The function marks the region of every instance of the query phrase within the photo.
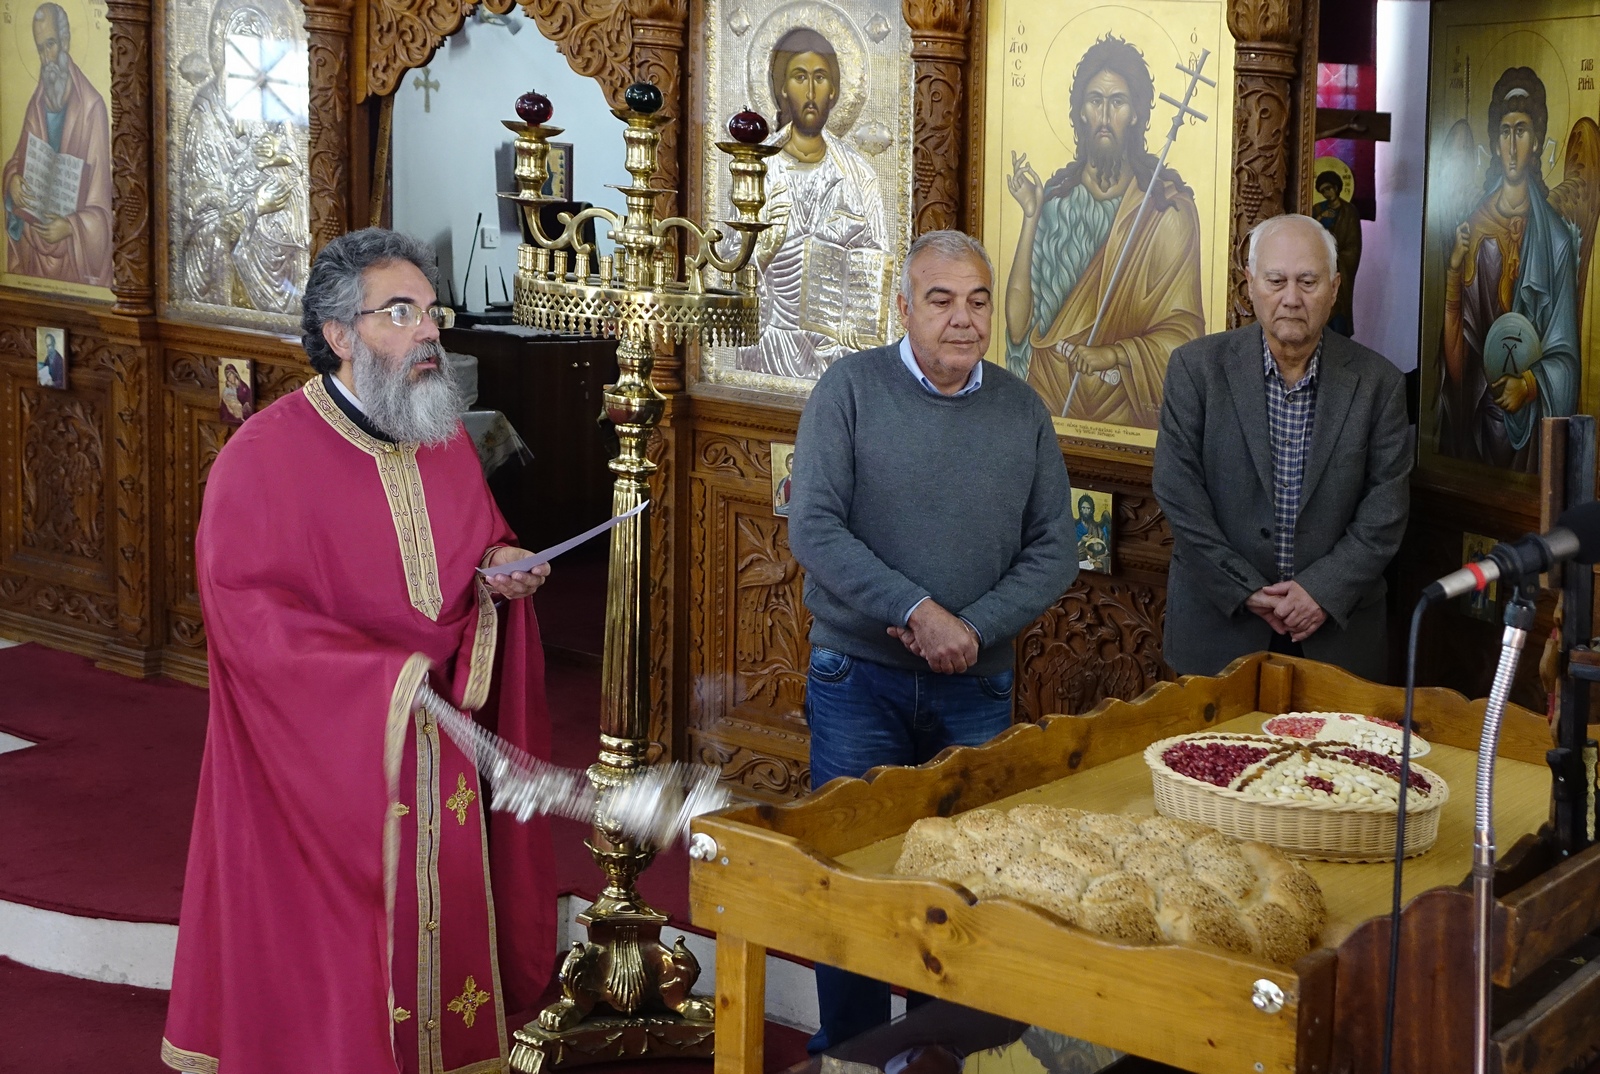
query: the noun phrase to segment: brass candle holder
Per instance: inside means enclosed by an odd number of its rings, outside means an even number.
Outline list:
[[[625,125],[626,167],[634,182],[619,188],[627,204],[623,215],[598,207],[557,216],[562,232],[552,237],[542,227],[541,209],[559,199],[542,195],[548,172],[549,139],[561,131],[546,124],[550,102],[534,94],[519,101],[519,113],[534,121],[505,122],[515,133],[515,193],[500,194],[520,204],[526,240],[519,248],[513,313],[517,324],[618,339],[619,379],[605,390],[606,410],[621,443],[609,466],[614,475],[614,514],[622,514],[647,499],[652,464],[645,447],[664,410],[664,398],[650,382],[656,342],[752,345],[759,331],[755,270],[747,265],[765,224],[756,218],[765,201],[766,158],[779,150],[760,143],[767,125],[751,112],[740,115],[729,128],[754,141],[717,142],[730,161],[736,219],[708,229],[682,217],[656,218],[655,201],[670,189],[653,186],[661,128],[671,120],[658,114],[662,94],[647,82],[628,89],[627,108],[612,111]],[[608,880],[597,901],[577,919],[587,928],[588,943],[575,942],[558,971],[563,996],[514,1034],[511,1067],[532,1074],[550,1067],[654,1056],[703,1057],[712,1054],[715,1015],[711,1003],[690,993],[701,969],[681,940],[668,950],[659,938],[668,917],[648,906],[636,891],[636,878],[652,860],[655,851],[597,823],[588,846]],[[648,766],[648,512],[617,525],[610,546],[599,756],[587,775],[599,791],[620,785]],[[603,257],[581,234],[590,220],[608,224],[616,255]],[[694,252],[668,259],[674,231],[693,240]],[[736,255],[725,258],[716,249],[729,233],[739,237]]]

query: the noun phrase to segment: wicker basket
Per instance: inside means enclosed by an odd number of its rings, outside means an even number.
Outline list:
[[[1208,825],[1236,838],[1267,843],[1295,856],[1319,860],[1363,862],[1393,861],[1397,811],[1393,805],[1340,804],[1257,798],[1178,773],[1166,765],[1161,756],[1171,746],[1190,736],[1175,736],[1150,745],[1143,756],[1152,773],[1156,808],[1161,814]],[[1414,793],[1407,798],[1406,858],[1428,851],[1437,838],[1441,808],[1450,795],[1447,783],[1434,772],[1413,763],[1411,770],[1427,779],[1434,789],[1426,799]]]

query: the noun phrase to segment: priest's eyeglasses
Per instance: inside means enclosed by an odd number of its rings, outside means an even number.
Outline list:
[[[417,304],[409,302],[398,302],[388,306],[357,311],[361,315],[388,313],[394,325],[403,328],[414,328],[420,324],[424,316],[432,320],[437,327],[442,330],[452,328],[455,322],[455,310],[449,307],[438,305],[425,308]]]

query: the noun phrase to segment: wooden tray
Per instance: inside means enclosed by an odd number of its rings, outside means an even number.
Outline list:
[[[953,749],[920,769],[880,769],[864,780],[838,780],[797,804],[747,806],[695,822],[719,844],[716,857],[691,867],[691,910],[694,923],[717,931],[718,1074],[760,1071],[765,949],[779,949],[1197,1072],[1364,1070],[1377,1042],[1373,995],[1386,945],[1391,866],[1307,862],[1323,889],[1330,909],[1320,948],[1289,968],[1197,945],[1122,945],[1071,928],[1047,912],[1007,899],[978,900],[952,883],[891,877],[904,831],[918,818],[1035,801],[1112,812],[1153,813],[1151,781],[1140,754],[1147,744],[1175,734],[1227,726],[1256,731],[1264,714],[1319,708],[1355,709],[1394,719],[1401,694],[1312,662],[1256,655],[1237,662],[1218,678],[1160,685],[1134,703],[1108,702],[1087,717],[1052,717],[1042,726],[1018,726],[981,749]],[[1403,934],[1409,969],[1449,993],[1424,999],[1410,977],[1404,983],[1412,1009],[1428,1009],[1397,1048],[1397,1071],[1455,1073],[1469,1034],[1461,1030],[1457,1007],[1470,1023],[1470,976],[1455,965],[1471,924],[1459,886],[1469,871],[1472,801],[1466,792],[1444,804],[1436,847],[1405,866],[1405,897],[1429,904],[1425,935]],[[1542,717],[1517,708],[1508,713],[1502,733],[1496,819],[1501,847],[1536,829],[1545,817],[1549,775],[1542,761],[1549,735]],[[1458,787],[1469,787],[1482,707],[1448,691],[1419,692],[1418,728],[1434,745],[1430,766]],[[1561,888],[1569,917],[1552,936],[1502,903],[1502,936],[1536,936],[1545,950],[1596,925],[1586,907],[1600,906],[1600,869],[1579,865]],[[1283,1007],[1264,1013],[1251,1002],[1269,983],[1283,993]],[[1336,1025],[1335,985],[1351,1016]],[[1505,976],[1517,958],[1504,952]],[[1540,898],[1552,913],[1555,895]]]

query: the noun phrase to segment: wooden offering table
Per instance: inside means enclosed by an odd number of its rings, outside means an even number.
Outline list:
[[[1328,900],[1328,920],[1318,947],[1292,967],[1191,944],[1132,945],[1082,932],[1044,910],[1005,898],[977,900],[958,884],[893,876],[903,834],[917,818],[1035,802],[1135,815],[1154,813],[1152,783],[1141,751],[1163,737],[1201,730],[1259,731],[1263,718],[1289,711],[1352,711],[1399,720],[1404,694],[1311,661],[1258,654],[1238,660],[1220,676],[1158,685],[1134,702],[1109,701],[1084,717],[1060,716],[1013,728],[982,748],[953,748],[919,769],[878,769],[864,780],[840,779],[792,805],[752,805],[701,818],[693,827],[716,841],[716,853],[691,868],[691,919],[717,932],[717,1074],[761,1072],[765,951],[784,951],[1202,1074],[1364,1074],[1380,1067],[1392,876],[1390,864],[1307,863]],[[1550,737],[1544,717],[1512,706],[1506,714],[1496,769],[1496,836],[1501,852],[1494,943],[1496,1029],[1491,1070],[1554,1074],[1600,1049],[1600,961],[1567,957],[1600,923],[1600,846],[1558,862],[1535,836],[1548,814]],[[1471,1069],[1472,916],[1469,888],[1476,753],[1484,703],[1432,688],[1417,692],[1415,727],[1433,746],[1424,763],[1452,786],[1435,847],[1405,864],[1395,1066],[1407,1074],[1458,1074]]]

